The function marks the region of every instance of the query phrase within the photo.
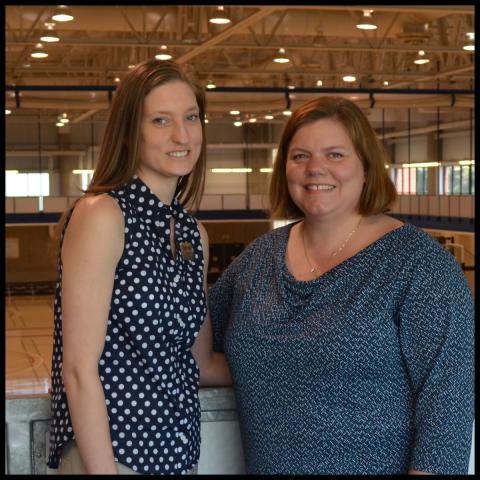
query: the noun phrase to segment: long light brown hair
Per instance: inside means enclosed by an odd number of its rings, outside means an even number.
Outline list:
[[[270,185],[270,206],[272,218],[294,219],[303,217],[303,213],[292,200],[289,193],[286,176],[286,165],[290,143],[297,130],[304,125],[326,118],[332,118],[340,121],[345,128],[362,163],[365,171],[366,179],[359,201],[358,212],[363,215],[372,215],[387,212],[397,197],[396,189],[389,177],[386,169],[387,155],[373,128],[365,115],[356,104],[342,97],[320,97],[304,104],[295,110],[285,126],[280,142],[275,162]]]
[[[147,60],[139,64],[127,73],[114,95],[99,155],[90,184],[84,193],[96,195],[110,191],[128,182],[138,169],[140,158],[139,140],[145,99],[152,89],[173,81],[182,81],[192,88],[198,105],[202,131],[202,143],[199,158],[191,172],[179,179],[175,195],[184,206],[192,210],[198,209],[205,183],[206,159],[205,119],[206,101],[204,89],[195,80],[186,68],[172,61]],[[65,222],[79,198],[61,217],[57,225],[55,243],[59,246],[60,238]]]
[[[115,94],[100,151],[98,159],[91,182],[85,193],[95,194],[107,192],[128,182],[138,169],[139,163],[139,144],[141,124],[144,106],[144,100],[151,90],[172,81],[182,81],[189,85],[194,92],[199,109],[203,137],[200,156],[192,171],[180,179],[175,194],[184,206],[197,209],[203,192],[205,179],[206,161],[205,114],[206,103],[204,90],[188,73],[182,66],[172,61],[147,60],[139,64],[127,74],[119,86]]]

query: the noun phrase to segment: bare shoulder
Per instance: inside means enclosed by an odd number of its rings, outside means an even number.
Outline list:
[[[72,214],[70,224],[74,225],[77,224],[88,225],[101,227],[103,225],[109,228],[117,226],[123,225],[123,214],[116,200],[107,194],[101,194],[99,195],[87,195],[81,198],[77,203]]]
[[[76,204],[66,231],[62,252],[74,250],[78,248],[103,251],[113,255],[118,256],[123,251],[124,231],[124,220],[122,211],[114,198],[107,194],[101,194],[99,195],[87,195],[81,198]]]

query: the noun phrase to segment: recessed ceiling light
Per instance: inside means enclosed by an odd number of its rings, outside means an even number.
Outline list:
[[[468,39],[467,42],[462,48],[467,51],[475,51],[475,45],[474,41],[475,37],[475,33],[473,32],[467,32],[466,35]]]
[[[48,54],[41,43],[37,43],[31,53],[31,57],[36,58],[44,58],[48,57]]]
[[[218,6],[215,11],[211,18],[209,20],[210,23],[219,24],[227,24],[231,22],[231,21],[226,14],[224,8],[224,6]]]
[[[232,115],[236,115],[240,114],[240,111],[238,110],[231,110],[229,113]]]
[[[238,127],[242,126],[242,122],[240,121],[236,121],[232,124],[237,127]]]
[[[45,22],[45,27],[46,25],[47,30],[41,35],[40,40],[44,42],[51,42],[49,43],[57,42],[61,39],[60,38],[56,33],[53,28],[55,24],[51,22]]]
[[[162,45],[160,48],[161,52],[155,55],[155,58],[162,61],[169,60],[173,57],[172,56],[168,51],[168,49],[166,45]]]
[[[73,20],[74,18],[69,8],[65,5],[60,5],[55,9],[54,13],[51,18],[56,21],[65,22]]]
[[[361,20],[356,26],[358,29],[367,30],[372,30],[377,29],[377,26],[373,20],[372,14],[374,10],[363,10],[363,14]]]
[[[270,120],[274,119],[274,116],[270,114],[268,114],[264,116],[265,119]]]
[[[356,81],[356,76],[354,75],[349,74],[342,77],[345,82],[352,82]]]
[[[418,51],[417,55],[414,61],[415,64],[420,64],[418,65],[429,63],[430,61],[426,56],[426,55],[425,51],[421,50],[419,51]]]
[[[280,48],[277,55],[273,60],[274,62],[279,63],[286,63],[290,62],[290,60],[286,55],[285,49],[284,48]]]

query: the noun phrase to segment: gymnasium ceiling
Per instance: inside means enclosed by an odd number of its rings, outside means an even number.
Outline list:
[[[459,111],[470,111],[474,103],[473,96],[465,92],[474,88],[474,52],[464,51],[468,32],[474,32],[474,4],[466,5],[335,6],[331,5],[225,5],[225,12],[232,22],[224,26],[211,24],[208,20],[216,6],[188,5],[103,5],[97,6],[69,5],[74,19],[68,22],[55,22],[54,28],[61,40],[55,44],[42,42],[49,56],[44,59],[35,59],[30,56],[56,6],[36,5],[9,5],[5,6],[6,28],[6,104],[13,112],[11,118],[38,112],[55,115],[65,111],[77,122],[94,115],[105,115],[108,108],[108,96],[106,91],[25,91],[24,86],[106,86],[115,87],[115,78],[122,78],[129,66],[158,54],[164,44],[177,62],[189,64],[203,83],[214,82],[218,90],[208,92],[209,116],[220,121],[228,117],[231,109],[241,110],[242,119],[269,112],[278,116],[285,107],[287,90],[290,96],[292,107],[322,92],[301,91],[316,88],[320,79],[323,89],[381,89],[385,90],[428,89],[429,93],[418,95],[385,94],[352,93],[351,97],[367,108],[372,105],[396,108],[417,107],[433,111],[438,107],[454,107]],[[356,27],[364,9],[372,9],[377,30],[361,30]],[[221,87],[268,88],[286,89],[284,93],[220,92]],[[272,62],[279,48],[284,48],[290,62],[281,64]],[[412,62],[420,49],[431,61],[423,66]],[[342,77],[351,72],[358,77],[354,83],[346,83]],[[435,89],[458,90],[458,94],[435,94]],[[16,98],[12,87],[19,87]]]

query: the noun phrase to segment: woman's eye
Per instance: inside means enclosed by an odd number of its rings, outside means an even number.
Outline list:
[[[293,154],[292,157],[293,160],[301,160],[307,157],[308,156],[304,153],[295,153],[297,154]]]
[[[194,114],[192,114],[187,117],[188,120],[192,121],[196,121],[200,118],[198,113],[197,115],[196,113]]]
[[[158,117],[153,120],[153,122],[160,125],[164,125],[167,124],[167,119],[162,117]]]
[[[329,154],[331,158],[335,159],[339,159],[343,158],[343,154],[342,154],[338,152],[332,152]]]

